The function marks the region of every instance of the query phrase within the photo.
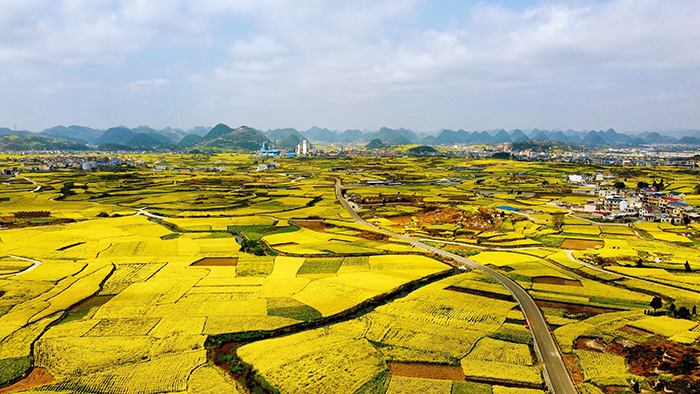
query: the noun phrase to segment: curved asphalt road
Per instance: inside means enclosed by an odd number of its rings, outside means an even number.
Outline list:
[[[339,178],[336,178],[335,193],[338,200],[344,208],[356,222],[378,230],[393,237],[409,242],[414,246],[449,258],[457,262],[456,266],[466,266],[483,271],[497,280],[510,291],[519,304],[527,320],[535,341],[535,348],[544,367],[544,375],[551,390],[554,394],[579,394],[574,384],[563,361],[560,350],[540,310],[527,292],[513,281],[499,272],[474,261],[423,243],[410,237],[379,228],[365,221],[353,210],[348,202],[342,197],[341,190],[342,186]]]

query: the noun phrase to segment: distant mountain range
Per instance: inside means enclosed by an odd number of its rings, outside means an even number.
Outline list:
[[[544,130],[534,129],[525,131],[518,129],[507,131],[503,129],[484,131],[466,131],[461,129],[456,131],[444,129],[435,135],[425,133],[419,134],[408,129],[391,129],[384,127],[377,131],[371,132],[363,132],[359,130],[347,130],[341,133],[331,130],[317,127],[313,127],[305,131],[298,131],[294,129],[284,129],[270,130],[264,134],[271,140],[282,140],[290,134],[301,135],[313,142],[320,143],[365,143],[378,139],[384,144],[395,145],[417,144],[436,145],[471,144],[492,145],[496,144],[538,140],[554,142],[564,142],[592,146],[632,146],[648,144],[677,144],[700,145],[700,130],[675,131],[673,135],[656,132],[646,132],[636,135],[617,133],[613,128],[605,131]]]
[[[206,148],[241,150],[257,150],[265,140],[271,148],[293,149],[304,139],[317,143],[348,144],[352,143],[365,144],[371,141],[381,142],[382,146],[415,144],[438,145],[470,144],[487,145],[528,141],[562,142],[587,146],[635,146],[649,144],[675,144],[700,145],[700,130],[672,130],[660,132],[643,132],[635,135],[616,132],[612,129],[596,131],[554,130],[504,130],[472,131],[443,129],[436,134],[418,133],[405,128],[393,129],[384,127],[376,131],[363,131],[351,129],[342,132],[316,127],[303,131],[287,128],[262,131],[244,125],[234,129],[224,124],[219,124],[214,127],[197,127],[187,130],[168,127],[159,131],[144,125],[132,129],[122,126],[102,130],[81,126],[56,126],[38,133],[22,130],[16,131],[6,128],[0,128],[0,150],[176,150]]]

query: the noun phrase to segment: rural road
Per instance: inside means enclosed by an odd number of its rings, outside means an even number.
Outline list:
[[[140,208],[135,215],[143,215],[147,217],[164,220],[169,219],[171,219],[167,217],[154,214],[153,214],[147,211],[146,210],[147,207],[143,207],[145,208]]]
[[[33,262],[32,266],[29,267],[19,272],[12,274],[13,275],[18,275],[26,273],[31,271],[35,269],[40,265],[41,265],[41,261],[29,258],[13,255],[9,255],[9,257],[30,262]]]
[[[594,225],[601,226],[622,227],[629,227],[631,226],[627,223],[614,223],[598,222],[572,214],[571,210],[566,216],[580,220]]]
[[[535,341],[535,347],[544,367],[544,374],[549,387],[554,394],[579,394],[563,361],[562,355],[554,337],[549,328],[542,313],[528,293],[513,281],[499,272],[474,261],[423,243],[413,238],[382,229],[367,222],[356,213],[341,193],[342,186],[339,178],[336,178],[335,191],[336,197],[346,211],[350,214],[354,221],[382,232],[393,237],[406,241],[418,248],[432,252],[451,259],[457,262],[459,266],[468,266],[486,273],[498,281],[510,291],[520,306],[527,320]]]

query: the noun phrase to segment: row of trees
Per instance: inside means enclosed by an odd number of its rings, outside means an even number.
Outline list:
[[[669,314],[673,315],[674,317],[679,318],[687,319],[697,314],[697,309],[694,305],[691,310],[684,306],[677,308],[675,304],[671,303],[669,306]],[[662,308],[663,304],[662,299],[655,295],[649,305],[654,309],[654,313],[656,314],[656,310]]]
[[[658,182],[654,181],[651,185],[651,187],[654,187],[657,191],[661,191],[668,186],[664,184],[663,178]],[[650,187],[650,184],[648,182],[640,181],[637,184],[637,189],[645,189]],[[614,183],[614,187],[618,189],[626,189],[627,187],[624,181],[618,181]]]

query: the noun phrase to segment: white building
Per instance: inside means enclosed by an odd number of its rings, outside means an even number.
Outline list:
[[[297,145],[296,152],[297,155],[308,155],[311,153],[312,149],[311,145],[308,140],[305,139],[302,141]]]
[[[574,174],[572,175],[568,175],[569,184],[570,183],[575,183],[579,184],[583,182],[583,176],[578,174]]]

